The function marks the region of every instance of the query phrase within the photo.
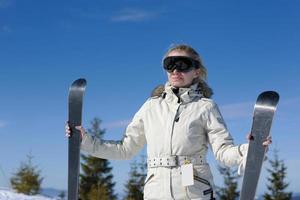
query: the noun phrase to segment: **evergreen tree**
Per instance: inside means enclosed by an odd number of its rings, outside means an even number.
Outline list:
[[[27,156],[27,162],[22,162],[20,167],[10,180],[12,188],[18,192],[19,193],[23,193],[29,195],[34,195],[39,193],[41,185],[43,179],[40,175],[41,171],[37,169],[37,167],[32,164],[32,158],[33,158],[31,154],[30,154],[28,155]]]
[[[220,200],[236,200],[239,196],[239,191],[237,191],[238,185],[238,178],[237,171],[236,169],[232,169],[227,167],[223,167],[219,166],[218,169],[221,175],[223,176],[224,180],[224,187],[219,187],[217,191],[217,195],[218,195]]]
[[[289,200],[293,197],[291,192],[287,192],[285,191],[287,188],[289,184],[285,182],[285,180],[287,173],[287,168],[284,163],[284,161],[279,159],[278,153],[278,149],[274,149],[274,157],[271,161],[270,159],[269,162],[271,166],[272,167],[266,170],[270,173],[270,177],[268,177],[268,182],[269,182],[267,186],[268,191],[264,195],[264,200]]]
[[[113,176],[111,172],[113,167],[110,167],[110,163],[108,160],[86,155],[82,154],[81,157],[83,161],[81,164],[80,185],[80,199],[85,200],[97,199],[98,200],[105,200],[107,199],[112,200],[116,199],[116,195],[114,193],[114,187],[115,183],[113,181]],[[91,123],[91,127],[88,131],[88,133],[97,138],[102,139],[105,130],[100,128],[101,120],[97,118],[94,118]]]
[[[140,163],[138,163],[135,161],[131,164],[131,168],[129,176],[129,179],[125,185],[125,191],[126,195],[124,199],[125,200],[143,200],[143,189],[144,183],[146,176],[146,170],[147,164],[143,155]]]
[[[86,199],[95,200],[99,200],[97,199],[106,200],[110,200],[109,194],[107,189],[108,188],[103,185],[98,185],[100,186],[93,185],[90,191],[87,196],[88,198]]]

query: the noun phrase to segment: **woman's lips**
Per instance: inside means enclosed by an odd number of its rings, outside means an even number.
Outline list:
[[[182,77],[176,76],[170,78],[175,81],[182,80]]]

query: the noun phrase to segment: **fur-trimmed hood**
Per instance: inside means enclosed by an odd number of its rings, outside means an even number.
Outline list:
[[[208,85],[205,81],[200,81],[197,86],[197,90],[201,91],[200,92],[203,96],[203,97],[207,98],[211,98],[212,94],[213,96],[213,91]],[[165,91],[166,85],[168,85],[168,83],[165,85],[159,85],[154,88],[151,94],[151,97],[158,97],[162,95]]]

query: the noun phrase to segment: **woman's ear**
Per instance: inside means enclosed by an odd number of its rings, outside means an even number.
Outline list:
[[[195,69],[194,72],[194,78],[196,78],[200,77],[201,73],[201,70],[199,69]]]

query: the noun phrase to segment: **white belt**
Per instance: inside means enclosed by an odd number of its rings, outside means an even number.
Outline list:
[[[164,167],[174,167],[183,165],[189,163],[193,163],[194,165],[198,165],[205,164],[206,162],[205,158],[199,155],[195,155],[193,156],[172,156],[160,157],[156,157],[148,158],[148,159],[147,163],[149,168]]]

